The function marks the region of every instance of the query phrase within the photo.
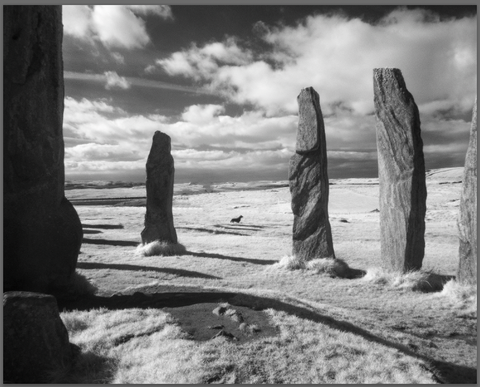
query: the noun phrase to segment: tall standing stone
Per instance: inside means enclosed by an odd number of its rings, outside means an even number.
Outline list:
[[[462,283],[477,284],[477,100],[475,100],[475,105],[473,111],[469,143],[466,156],[463,179],[463,188],[460,203],[460,212],[458,224],[460,244],[459,249],[459,263],[457,275],[457,280]]]
[[[402,273],[411,270],[417,270],[421,268],[424,255],[425,242],[424,238],[425,228],[426,196],[425,170],[423,150],[418,109],[413,97],[407,89],[400,70],[393,68],[374,69],[374,97],[376,120],[380,197],[381,254],[385,269]]]
[[[146,169],[146,178],[147,206],[145,220],[145,227],[141,234],[143,245],[158,240],[175,244],[177,243],[177,235],[174,227],[172,210],[174,179],[174,162],[171,152],[171,140],[169,136],[157,130],[153,137],[152,146],[147,160]]]
[[[4,290],[21,290],[43,292],[61,292],[69,286],[74,273],[83,235],[80,220],[74,208],[64,195],[64,146],[62,125],[64,104],[64,94],[62,48],[63,32],[61,6],[4,6],[4,85],[4,126]]]
[[[319,258],[335,258],[331,230],[328,213],[329,184],[327,169],[327,155],[324,123],[319,101],[319,96],[313,87],[302,89],[297,99],[299,106],[299,121],[297,133],[296,152],[290,159],[289,168],[289,184],[292,197],[292,211],[294,215],[293,234],[293,255],[303,261]]]

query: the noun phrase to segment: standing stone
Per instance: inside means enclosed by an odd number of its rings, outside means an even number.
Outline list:
[[[296,152],[290,159],[289,168],[289,183],[292,200],[291,206],[294,215],[293,234],[293,255],[303,261],[319,258],[335,258],[328,212],[329,184],[327,169],[327,155],[324,123],[319,101],[319,94],[310,86],[302,90],[297,98],[299,106],[299,121],[297,133]]]
[[[424,255],[425,242],[424,238],[425,228],[426,196],[425,170],[423,150],[418,109],[413,97],[407,89],[400,69],[374,69],[374,96],[376,120],[380,197],[381,254],[384,268],[388,270],[403,273],[410,270],[417,270],[421,268]]]
[[[146,177],[147,205],[145,220],[145,227],[141,234],[143,245],[158,240],[174,244],[177,244],[177,235],[174,227],[172,210],[174,179],[174,161],[171,155],[171,140],[169,136],[157,130],[154,135],[151,149],[147,160],[146,169]]]
[[[3,296],[3,359],[4,383],[50,383],[55,381],[55,377],[68,370],[78,353],[78,348],[69,342],[68,333],[60,317],[56,300],[53,296],[44,294],[28,292],[6,292]]]
[[[83,235],[80,220],[74,208],[64,195],[64,146],[62,125],[64,104],[62,45],[63,32],[61,6],[4,6],[4,110],[4,290],[20,290],[44,292],[63,292],[69,285],[73,277]]]
[[[465,163],[463,179],[463,188],[460,203],[460,213],[458,223],[460,244],[459,251],[459,264],[457,276],[457,280],[462,283],[472,284],[477,285],[477,99],[474,105],[469,143]]]

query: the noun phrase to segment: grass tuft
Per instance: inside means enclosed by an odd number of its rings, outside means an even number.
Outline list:
[[[360,278],[364,273],[360,270],[351,269],[345,261],[335,258],[319,258],[310,260],[305,262],[294,256],[285,256],[271,267],[275,269],[294,270],[306,270],[311,271],[317,274],[324,273],[334,278]]]
[[[135,254],[143,256],[169,256],[180,255],[186,252],[186,247],[179,243],[175,244],[164,241],[159,240],[146,244],[140,244],[136,249]]]
[[[280,259],[280,261],[272,265],[273,268],[277,269],[294,270],[305,269],[305,263],[296,257],[294,256],[284,256],[284,257]]]
[[[333,277],[345,277],[349,271],[349,267],[344,261],[340,259],[324,258],[320,258],[318,259],[314,259],[306,263],[306,267],[308,270],[312,270],[318,273],[325,273]]]
[[[398,289],[402,289],[425,292],[433,292],[442,290],[446,281],[445,277],[434,273],[430,271],[425,271],[421,270],[417,271],[411,271],[404,273],[390,272],[380,268],[368,268],[366,274],[363,278],[364,281],[380,285],[387,285]]]
[[[477,318],[477,286],[468,284],[462,284],[453,279],[445,284],[441,293],[440,292],[440,296],[447,298],[459,312],[459,316],[464,317],[473,318]]]
[[[77,272],[75,272],[72,279],[71,288],[69,289],[72,294],[80,296],[87,296],[94,295],[98,290],[97,286],[89,281],[85,276]]]

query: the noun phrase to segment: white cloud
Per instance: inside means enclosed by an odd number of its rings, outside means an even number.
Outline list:
[[[233,65],[240,66],[248,64],[252,59],[252,53],[248,50],[242,50],[234,38],[230,37],[223,42],[215,42],[206,44],[202,47],[198,47],[194,42],[188,51],[180,52],[175,52],[169,58],[156,60],[156,64],[160,66],[170,75],[182,75],[192,77],[195,79],[211,78],[220,67]]]
[[[115,88],[127,89],[131,86],[130,82],[128,82],[126,78],[119,76],[116,72],[112,71],[108,71],[104,73],[106,79],[106,83],[105,88],[108,90]]]
[[[211,121],[215,117],[224,112],[224,107],[220,105],[214,105],[211,104],[207,105],[193,105],[186,108],[182,115],[183,120],[187,122],[198,123],[207,123]]]
[[[63,5],[63,21],[65,34],[84,40],[91,41],[95,40],[99,41],[108,48],[117,48],[128,49],[143,48],[151,41],[145,26],[145,20],[141,17],[136,15],[144,16],[151,14],[156,15],[164,19],[172,19],[173,17],[170,7],[165,5],[133,5],[129,6],[117,5],[95,5],[90,7],[82,5]]]
[[[91,101],[84,99],[80,101],[67,97],[65,104],[64,123],[64,133],[68,133],[69,141],[66,141],[65,163],[67,174],[89,171],[108,171],[107,165],[118,170],[122,168],[133,170],[143,162],[143,168],[151,146],[151,142],[154,132],[159,130],[169,135],[172,139],[172,151],[174,155],[176,168],[208,168],[214,170],[221,170],[227,168],[242,170],[271,168],[276,169],[286,168],[286,160],[292,155],[296,128],[297,116],[277,117],[265,117],[259,112],[246,112],[237,117],[224,115],[224,108],[218,105],[194,105],[186,109],[181,120],[174,122],[162,115],[132,116],[120,109],[116,109],[106,101]]]
[[[324,113],[330,113],[330,105],[342,101],[360,115],[373,112],[373,69],[380,67],[396,67],[402,70],[407,86],[419,105],[441,100],[455,101],[456,108],[466,110],[471,108],[476,90],[476,17],[441,21],[426,11],[397,9],[376,25],[336,15],[319,15],[307,17],[302,23],[292,27],[263,27],[263,38],[271,45],[271,49],[256,56],[248,49],[242,49],[237,42],[231,38],[223,42],[208,43],[201,48],[194,44],[186,50],[175,52],[169,57],[156,61],[170,75],[181,75],[202,81],[209,87],[239,103],[251,103],[264,110],[270,115],[295,112],[297,108],[295,98],[303,87],[312,86],[319,92]],[[274,67],[270,65],[272,59],[279,65]]]
[[[85,5],[71,5],[67,6],[63,5],[62,8],[62,13],[63,25],[65,34],[71,35],[77,38],[82,39],[89,39],[89,35],[91,34],[91,24],[92,10],[89,6]]]
[[[127,5],[126,7],[134,12],[134,13],[143,15],[154,14],[158,15],[164,19],[173,19],[173,15],[170,6],[166,5]]]
[[[115,61],[116,63],[121,64],[125,64],[125,59],[123,55],[117,52],[112,52],[111,55]]]
[[[127,8],[123,6],[111,5],[96,5],[92,15],[92,20],[95,30],[103,44],[108,47],[121,47],[129,49],[143,47],[149,43],[150,39],[146,31],[144,20],[138,17],[131,11]]]

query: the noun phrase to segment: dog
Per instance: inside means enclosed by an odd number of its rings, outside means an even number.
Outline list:
[[[238,216],[240,217],[231,219],[230,223],[238,223],[242,220],[240,219],[243,218],[243,216]]]

